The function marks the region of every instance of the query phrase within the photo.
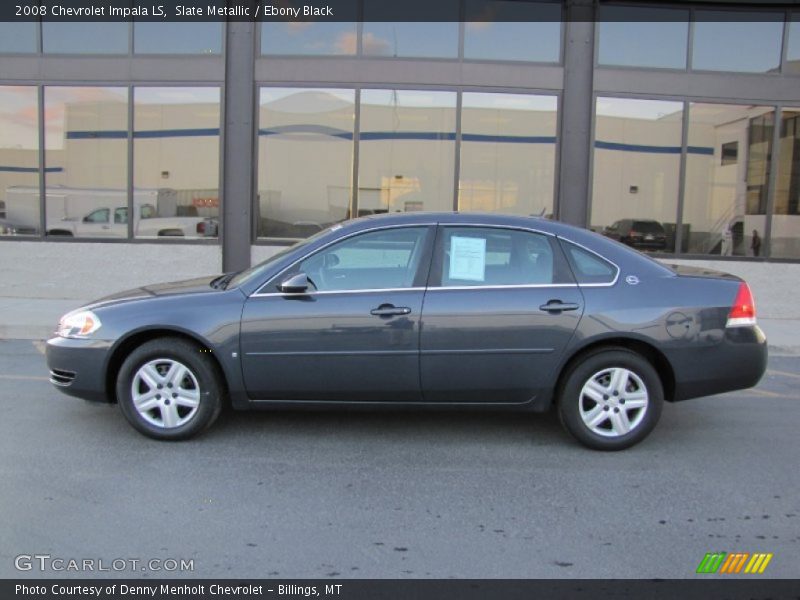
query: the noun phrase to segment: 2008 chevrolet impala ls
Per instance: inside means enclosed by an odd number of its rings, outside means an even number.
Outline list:
[[[46,349],[52,383],[63,392],[89,400],[117,402],[128,422],[142,434],[165,440],[187,439],[215,421],[225,401],[238,409],[303,406],[480,407],[542,412],[555,404],[566,430],[586,447],[607,450],[624,449],[644,439],[656,425],[664,403],[755,386],[766,370],[767,341],[756,323],[754,303],[746,282],[721,272],[661,264],[632,249],[594,233],[543,219],[482,214],[413,213],[362,218],[332,227],[281,252],[255,267],[238,273],[144,287],[112,296],[65,315]]]

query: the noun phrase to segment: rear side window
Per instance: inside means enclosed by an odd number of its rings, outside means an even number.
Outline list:
[[[555,273],[555,262],[553,248],[547,236],[531,232],[507,229],[474,227],[446,227],[443,232],[443,238],[438,250],[441,262],[441,287],[528,285],[545,285],[554,283]]]
[[[663,234],[664,230],[661,224],[657,222],[653,221],[633,221],[631,228],[632,230],[647,234],[647,233],[656,234]]]
[[[562,241],[562,245],[567,256],[568,261],[579,284],[599,284],[612,283],[615,279],[617,275],[617,268],[609,262],[597,255],[569,242]]]

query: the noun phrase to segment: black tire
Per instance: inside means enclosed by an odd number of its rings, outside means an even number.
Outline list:
[[[587,354],[570,367],[559,390],[558,409],[560,419],[564,427],[578,442],[592,449],[608,451],[624,450],[640,442],[653,430],[659,419],[663,407],[664,397],[663,387],[659,375],[651,364],[639,354],[623,348],[605,348]],[[597,402],[581,392],[592,379],[602,385],[607,381],[611,383],[612,369],[625,369],[634,375],[625,377],[626,393],[631,393],[631,399],[626,400],[611,392],[603,395]],[[630,408],[636,401],[632,399],[638,391],[641,396],[640,381],[643,385],[647,405],[641,408]],[[588,416],[594,408],[598,419],[605,419],[596,424],[594,430],[583,420],[582,411]],[[622,417],[624,412],[625,423],[632,426],[627,433],[622,434],[617,431],[617,424]]]
[[[140,433],[158,440],[184,440],[196,435],[211,425],[218,417],[222,407],[225,390],[222,376],[216,364],[203,348],[187,340],[167,337],[149,341],[136,348],[123,362],[117,377],[116,394],[121,411],[129,423]],[[165,379],[158,385],[163,385],[166,393],[162,395],[158,387],[158,405],[149,410],[139,412],[134,403],[133,390],[135,377],[138,393],[148,394],[150,388],[140,371],[147,364],[166,375],[168,366],[176,364],[187,368],[187,373],[175,387]],[[195,408],[179,406],[183,398],[172,400],[180,394],[192,395],[198,400]],[[166,410],[172,410],[171,415],[177,415],[175,427],[166,422]]]

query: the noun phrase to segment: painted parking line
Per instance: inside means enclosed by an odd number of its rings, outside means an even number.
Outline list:
[[[18,375],[12,375],[0,374],[0,379],[7,380],[17,380],[40,381],[49,381],[49,378],[45,376],[40,376]]]

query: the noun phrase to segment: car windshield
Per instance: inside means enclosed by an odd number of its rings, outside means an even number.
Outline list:
[[[653,221],[633,221],[631,229],[642,233],[646,233],[659,234],[664,233],[664,230],[660,223]]]
[[[254,279],[258,279],[271,265],[291,252],[308,245],[330,232],[334,228],[342,227],[340,225],[334,225],[294,244],[285,248],[262,262],[238,273],[228,283],[227,288],[237,287]]]

